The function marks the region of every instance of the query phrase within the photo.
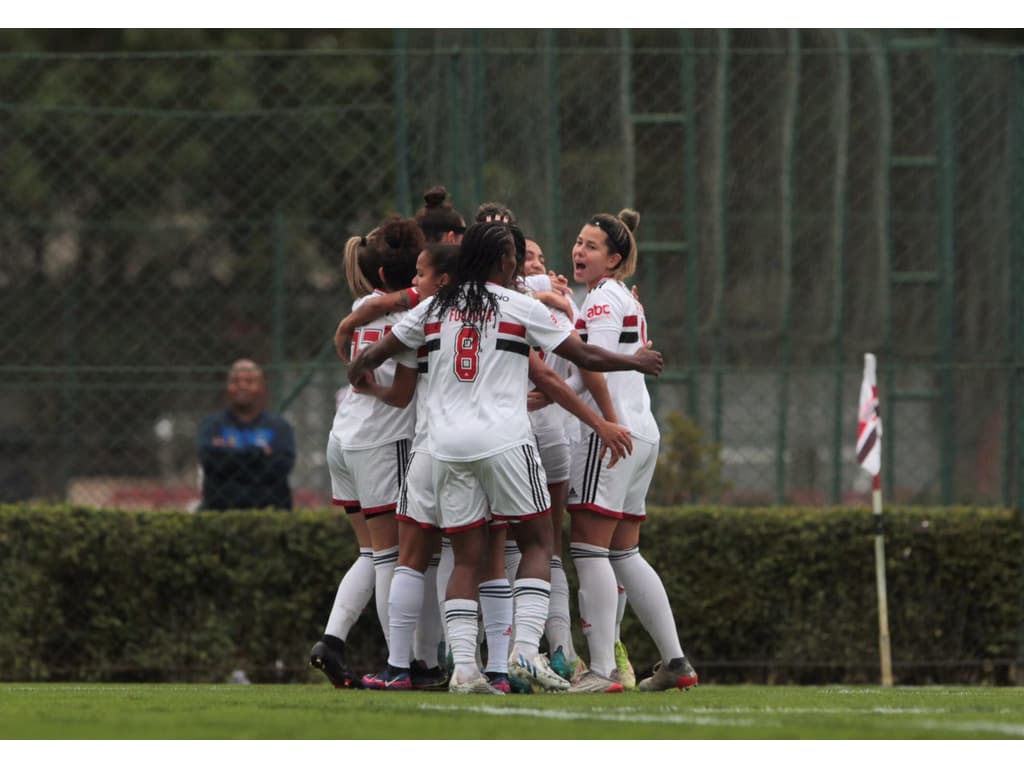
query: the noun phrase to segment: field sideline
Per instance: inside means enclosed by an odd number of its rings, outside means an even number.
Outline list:
[[[607,739],[1024,739],[1024,697],[1019,689],[926,687],[885,689],[875,687],[701,686],[691,691],[654,694],[460,697],[444,693],[337,691],[326,685],[42,684],[0,683],[0,739],[510,739]]]

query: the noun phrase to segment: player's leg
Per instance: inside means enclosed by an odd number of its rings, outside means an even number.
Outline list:
[[[573,692],[615,692],[623,690],[617,678],[614,654],[615,621],[618,595],[616,576],[609,559],[612,536],[622,512],[628,480],[632,472],[633,456],[627,456],[611,468],[607,467],[610,457],[600,458],[600,440],[589,431],[579,445],[579,452],[574,455],[568,509],[571,515],[571,537],[570,550],[579,580],[578,600],[581,624],[590,654],[590,671],[579,678],[573,685]]]
[[[486,460],[481,481],[486,490],[494,519],[514,520],[515,534],[522,556],[513,587],[514,601],[514,643],[509,659],[509,674],[547,690],[566,690],[569,684],[551,669],[547,657],[540,653],[539,645],[549,613],[550,597],[550,572],[553,541],[550,519],[550,504],[544,472],[536,449],[532,444],[517,447]]]
[[[641,682],[639,688],[646,691],[673,688],[688,688],[697,683],[697,676],[683,653],[669,599],[660,576],[640,553],[639,544],[641,524],[645,517],[645,496],[654,472],[659,446],[638,442],[633,447],[639,463],[633,482],[627,494],[624,517],[619,523],[612,537],[610,559],[618,581],[624,586],[634,612],[658,648],[661,659],[653,676]]]
[[[335,440],[328,439],[327,460],[331,476],[333,504],[345,509],[359,544],[359,555],[340,581],[323,636],[312,648],[310,654],[310,665],[322,670],[335,687],[351,687],[359,685],[359,679],[349,669],[344,657],[344,649],[349,631],[358,619],[373,593],[374,577],[370,536],[358,503],[353,481],[340,448]]]
[[[482,670],[492,686],[505,693],[511,692],[508,677],[508,656],[513,627],[513,590],[506,575],[504,556],[509,528],[507,522],[488,525],[488,540],[486,556],[479,592],[481,614],[487,649],[486,664]]]
[[[442,520],[442,529],[452,543],[453,567],[447,585],[444,612],[446,631],[454,663],[448,689],[455,693],[501,693],[490,686],[476,662],[478,619],[478,591],[486,549],[487,499],[473,471],[473,462],[449,462],[434,460],[433,467],[435,493]]]

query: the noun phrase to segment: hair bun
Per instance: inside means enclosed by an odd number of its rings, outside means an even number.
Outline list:
[[[640,214],[636,211],[632,209],[622,209],[617,216],[631,232],[635,232],[640,220]]]
[[[447,189],[443,186],[439,185],[431,188],[424,193],[423,197],[426,208],[433,208],[441,206],[444,202],[448,195]]]

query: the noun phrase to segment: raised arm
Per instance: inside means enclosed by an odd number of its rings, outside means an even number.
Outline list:
[[[388,313],[402,311],[409,309],[416,304],[416,296],[412,289],[405,289],[374,298],[364,302],[340,322],[336,330],[334,341],[336,352],[341,360],[348,362],[352,335],[359,326],[368,324]]]
[[[612,466],[620,459],[632,452],[632,443],[629,429],[613,423],[601,418],[580,399],[553,370],[543,363],[535,352],[531,351],[529,361],[529,376],[534,385],[554,402],[578,418],[593,429],[603,442],[601,458],[606,450],[611,450],[614,456],[608,466]]]
[[[594,345],[585,343],[576,334],[571,334],[552,351],[572,362],[582,369],[606,372],[628,370],[633,370],[656,376],[660,374],[664,365],[661,353],[650,349],[642,348],[632,355],[622,355]]]

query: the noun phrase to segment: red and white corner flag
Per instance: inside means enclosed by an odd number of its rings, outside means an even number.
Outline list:
[[[873,479],[872,500],[875,535],[876,584],[878,603],[879,637],[881,679],[883,687],[892,687],[893,680],[888,617],[881,487],[880,478],[882,425],[879,413],[879,402],[876,378],[876,360],[874,354],[865,354],[864,375],[860,392],[856,449],[858,462],[862,468],[871,474]]]
[[[874,354],[865,354],[864,374],[860,392],[858,419],[858,428],[856,444],[857,460],[861,467],[873,476],[877,476],[880,471],[882,426],[880,417],[876,378],[876,360]]]

